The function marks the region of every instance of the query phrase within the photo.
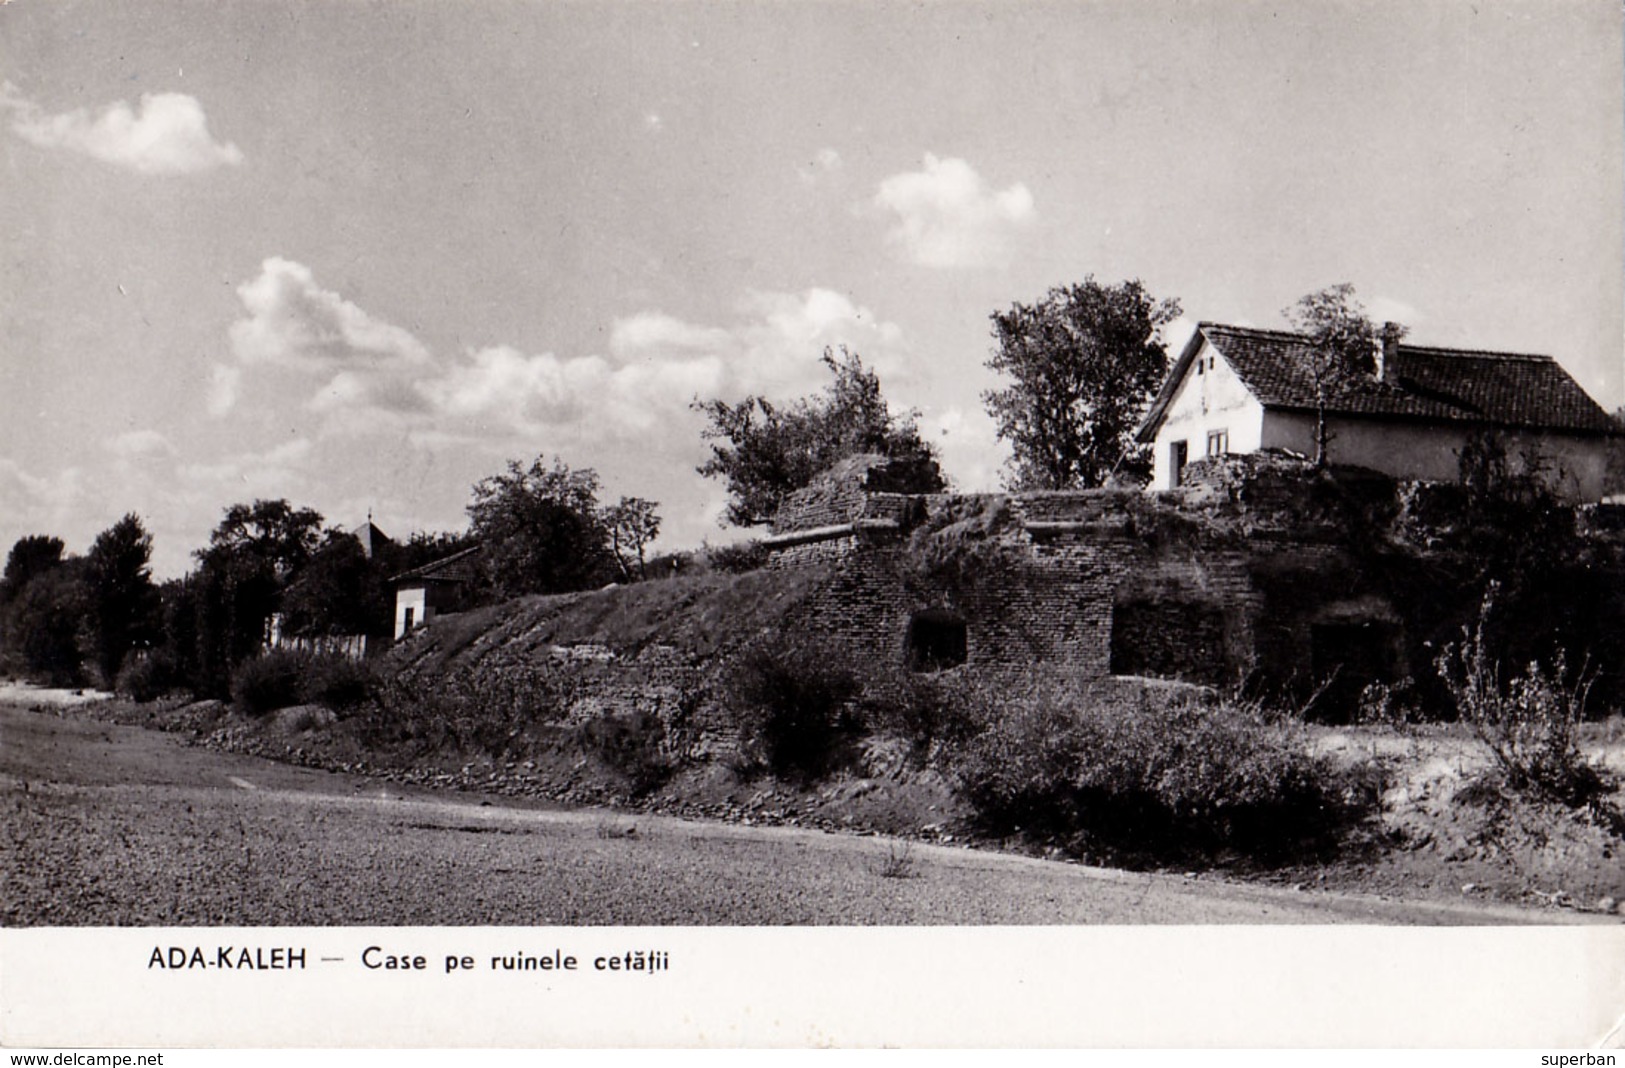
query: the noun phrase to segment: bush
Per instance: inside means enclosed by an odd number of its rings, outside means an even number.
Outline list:
[[[1168,858],[1230,849],[1260,857],[1284,855],[1305,844],[1321,842],[1373,800],[1356,783],[1308,755],[1297,727],[1268,715],[1260,706],[1180,695],[1157,703],[1143,690],[1133,702],[1053,686],[1002,699],[1000,712],[951,754],[948,768],[989,829],[1033,831],[1070,838],[1075,848],[1103,849],[1121,856]]]
[[[184,682],[172,657],[161,651],[133,655],[126,657],[118,673],[113,687],[116,692],[141,702],[152,701],[184,686]]]
[[[580,727],[581,740],[604,764],[625,776],[635,794],[644,794],[659,788],[671,775],[677,763],[662,749],[666,734],[664,725],[658,716],[645,712],[627,715],[598,717]]]
[[[761,540],[750,540],[740,543],[717,546],[707,546],[706,559],[713,570],[731,574],[740,574],[760,569],[768,563],[771,551]]]
[[[247,714],[257,716],[297,704],[314,703],[339,711],[355,707],[374,694],[376,678],[368,667],[336,654],[315,654],[291,650],[275,649],[237,666],[232,676],[231,693],[234,703]]]
[[[1586,804],[1614,787],[1608,775],[1584,759],[1577,743],[1590,683],[1584,676],[1571,679],[1565,656],[1560,650],[1550,670],[1532,660],[1522,675],[1503,685],[1485,634],[1498,588],[1492,583],[1482,604],[1477,625],[1463,629],[1463,641],[1447,645],[1436,660],[1436,669],[1454,700],[1460,718],[1490,750],[1509,788],[1551,798],[1573,807]]]
[[[242,662],[233,672],[231,680],[231,696],[237,707],[249,715],[260,716],[301,702],[301,680],[309,656],[305,654],[281,650],[273,650],[261,656]]]
[[[826,650],[814,646],[782,641],[744,653],[732,666],[724,680],[724,699],[739,718],[742,748],[747,757],[759,758],[774,774],[815,778],[829,769],[840,744],[860,727],[849,707],[862,688],[857,678]]]
[[[301,676],[300,693],[303,702],[318,704],[336,711],[346,711],[357,707],[373,695],[377,687],[377,679],[373,670],[366,664],[343,656],[328,654],[311,656]]]
[[[953,747],[962,743],[991,719],[981,690],[966,685],[961,677],[948,681],[901,669],[879,672],[865,681],[862,700],[866,725],[888,731],[909,741],[917,754],[927,755],[937,746]]]

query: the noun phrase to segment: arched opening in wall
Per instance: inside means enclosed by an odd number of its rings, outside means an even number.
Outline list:
[[[1225,617],[1221,608],[1209,603],[1181,600],[1141,600],[1113,605],[1109,670],[1115,675],[1173,678],[1201,684],[1220,685],[1226,682]]]
[[[914,615],[909,622],[906,639],[906,655],[909,668],[917,672],[939,671],[964,664],[968,658],[968,629],[964,619],[947,610],[928,610]]]
[[[1365,687],[1374,682],[1392,683],[1397,680],[1400,655],[1400,629],[1397,624],[1379,620],[1352,620],[1318,623],[1311,625],[1311,659],[1313,675],[1318,694],[1308,711],[1311,718],[1323,721],[1345,723],[1351,720],[1358,709],[1360,696]]]

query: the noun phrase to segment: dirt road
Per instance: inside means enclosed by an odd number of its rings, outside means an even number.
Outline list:
[[[477,795],[437,793],[188,747],[173,735],[77,718],[71,708],[37,712],[0,704],[0,922],[7,926],[70,925],[1115,924],[1313,923],[1452,924],[1581,922],[1574,914],[1403,902],[1323,892],[1295,892],[1178,875],[1126,873],[970,850],[802,830],[705,823],[592,809],[565,810]]]

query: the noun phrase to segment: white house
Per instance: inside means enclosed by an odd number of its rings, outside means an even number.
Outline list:
[[[423,625],[440,613],[459,611],[463,606],[467,591],[475,578],[480,547],[476,546],[396,576],[392,579],[396,593],[394,638],[398,640],[415,627]]]
[[[1436,348],[1403,344],[1386,327],[1373,359],[1373,374],[1331,392],[1326,405],[1329,462],[1367,467],[1399,478],[1456,481],[1462,447],[1486,431],[1497,435],[1513,468],[1529,463],[1565,500],[1601,500],[1612,441],[1620,435],[1620,427],[1550,356]],[[1308,339],[1293,333],[1201,322],[1176,361],[1137,433],[1137,440],[1154,445],[1152,490],[1179,486],[1186,464],[1209,456],[1280,448],[1311,456],[1315,453],[1317,410]]]

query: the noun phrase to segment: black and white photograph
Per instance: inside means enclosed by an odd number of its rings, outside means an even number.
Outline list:
[[[0,4],[0,1004],[0,1044],[12,1046],[1086,1045],[1620,1046],[1625,982],[1625,19],[1616,0],[941,0],[591,0],[7,0]],[[1122,1010],[1090,1023],[1048,1011],[1088,987],[1098,1007],[1156,985],[1189,953],[1188,984],[1225,998],[1307,997],[1304,1011],[1176,1028]],[[733,1000],[812,977],[821,992],[753,1013]],[[1382,961],[1328,980],[1324,961],[1375,946]],[[1404,1017],[1430,986],[1476,1005]],[[921,1007],[857,1018],[890,988],[909,988]],[[1013,1005],[1001,1024],[974,993],[994,976]],[[527,1021],[497,1007],[552,998],[573,1008]],[[621,1018],[583,1023],[592,1000],[620,1000]],[[1072,970],[1097,951],[1126,973]]]

